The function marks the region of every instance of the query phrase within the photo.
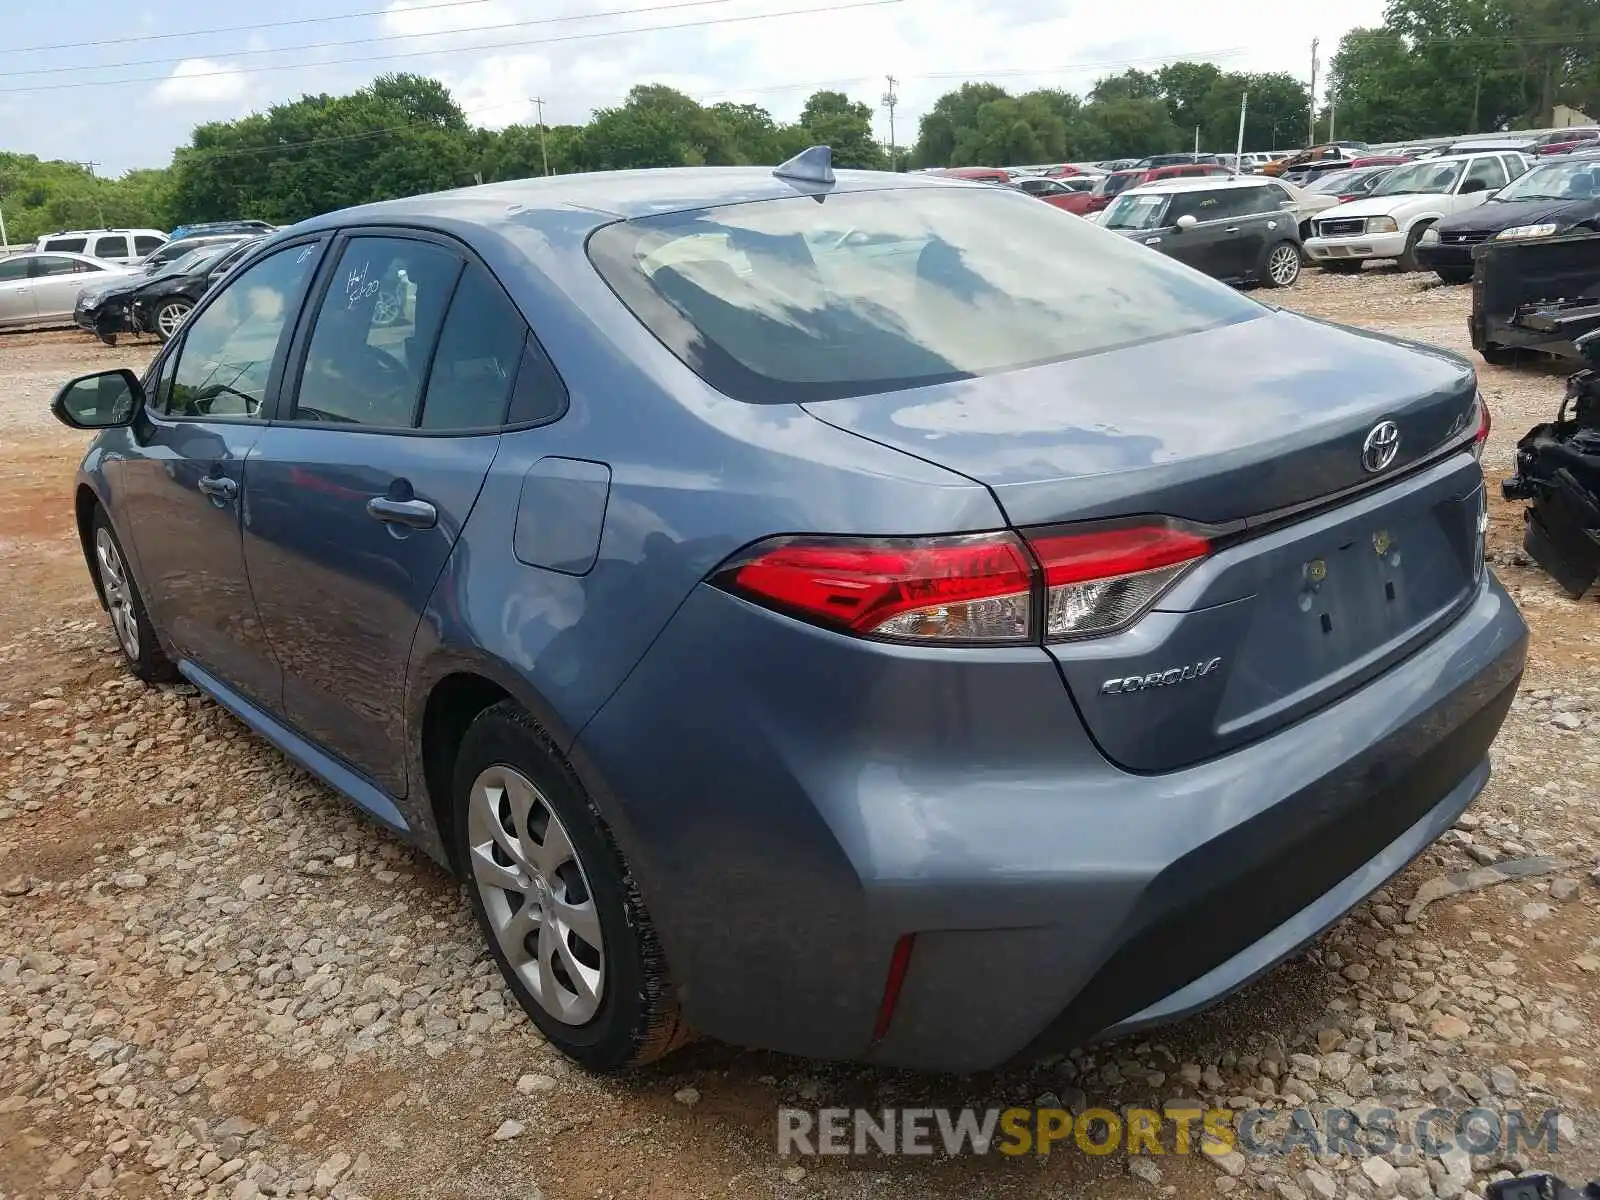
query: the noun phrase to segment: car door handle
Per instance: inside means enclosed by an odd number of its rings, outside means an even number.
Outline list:
[[[199,490],[207,495],[219,500],[231,500],[236,498],[239,490],[237,482],[230,478],[222,476],[205,476],[200,479],[198,483]]]
[[[402,500],[381,496],[369,500],[366,507],[369,515],[381,523],[420,529],[433,528],[437,523],[437,511],[431,503],[417,499]]]
[[[1230,234],[1240,232],[1240,227],[1235,226],[1225,228],[1224,232]]]

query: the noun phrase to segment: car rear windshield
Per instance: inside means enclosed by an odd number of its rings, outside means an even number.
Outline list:
[[[594,266],[641,322],[702,379],[729,396],[753,402],[796,402],[877,393],[996,373],[1238,322],[1260,314],[1261,307],[1205,277],[1093,224],[1011,190],[933,187],[851,193],[747,203],[636,219],[601,228],[588,241]]]

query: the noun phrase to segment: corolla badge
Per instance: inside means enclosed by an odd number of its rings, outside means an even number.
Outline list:
[[[1400,441],[1399,428],[1393,420],[1385,420],[1373,427],[1366,436],[1361,453],[1362,466],[1369,473],[1378,473],[1390,466],[1397,455]]]
[[[1100,695],[1121,695],[1174,685],[1206,676],[1216,671],[1222,660],[1219,656],[1205,660],[1148,674],[1106,679],[1099,687]]]

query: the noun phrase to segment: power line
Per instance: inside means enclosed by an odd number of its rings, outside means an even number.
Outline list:
[[[450,36],[643,14],[731,3],[735,0],[678,0],[668,4],[534,19],[447,31]],[[207,56],[213,58],[314,51],[358,45],[410,40],[422,36],[442,36],[446,35],[391,34],[382,36],[286,46],[250,48],[215,53]],[[0,78],[33,75],[49,75],[106,70],[108,63],[0,71]],[[181,55],[176,57],[135,60],[110,64],[116,69],[174,64],[192,60],[195,55]]]
[[[808,8],[614,30],[593,31],[548,38],[413,51],[321,61],[311,65],[319,69],[341,65],[511,49],[654,32],[660,32],[886,6],[900,4],[905,0],[851,0],[851,2]],[[0,95],[21,94],[60,90],[162,82],[175,77],[186,81],[223,76],[257,74],[276,71],[305,69],[308,64],[290,63],[199,72],[178,76],[162,75],[35,85],[0,89]]]
[[[377,10],[238,25],[206,28],[193,30],[130,35],[82,42],[48,44],[29,47],[0,47],[0,53],[32,53],[70,49],[83,49],[150,41],[177,39],[305,25],[382,16],[393,10],[386,8]],[[429,4],[407,6],[403,11],[409,13],[481,5],[492,0],[437,0]]]

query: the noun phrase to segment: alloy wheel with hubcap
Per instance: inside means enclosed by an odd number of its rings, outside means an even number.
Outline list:
[[[637,885],[613,836],[568,759],[524,707],[507,698],[479,712],[465,731],[452,769],[452,857],[466,878],[474,916],[509,990],[551,1046],[592,1070],[609,1071],[652,1062],[689,1038],[663,951]]]
[[[1298,247],[1286,242],[1276,246],[1270,251],[1267,262],[1267,274],[1273,286],[1280,287],[1290,286],[1297,281],[1301,268],[1301,255]]]
[[[140,659],[141,641],[127,570],[117,546],[108,529],[103,525],[95,532],[95,551],[101,582],[114,631],[123,650],[129,659],[136,662]]]
[[[583,1025],[596,1015],[604,998],[606,983],[603,932],[588,878],[564,823],[534,783],[512,767],[497,764],[478,774],[468,800],[468,842],[471,870],[485,913],[504,956],[543,1011],[566,1025]]]
[[[156,331],[163,341],[170,340],[176,333],[193,306],[189,302],[173,300],[163,303],[157,310],[154,316]]]

